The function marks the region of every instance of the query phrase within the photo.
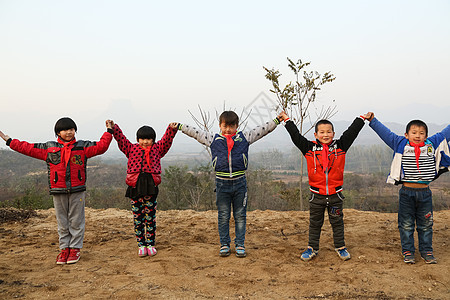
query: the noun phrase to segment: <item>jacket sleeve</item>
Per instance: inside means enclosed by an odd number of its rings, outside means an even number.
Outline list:
[[[12,139],[7,145],[9,145],[11,149],[25,155],[45,161],[47,158],[47,148],[45,143],[29,143],[24,141],[20,141],[16,139]]]
[[[130,151],[133,144],[129,141],[123,133],[118,124],[115,124],[113,128],[113,134],[114,138],[117,142],[119,148],[121,152],[122,152],[128,157]]]
[[[169,126],[168,127],[165,133],[161,139],[161,140],[156,143],[158,146],[160,154],[161,157],[165,156],[165,155],[169,150],[172,144],[174,138],[177,132],[177,129],[174,129]]]
[[[100,140],[101,141],[96,142],[92,145],[86,147],[85,150],[85,154],[88,158],[105,153],[109,147],[110,144],[112,140],[112,133],[111,133],[107,131],[102,136]]]
[[[301,135],[297,127],[293,121],[289,120],[288,122],[287,120],[285,127],[288,132],[290,136],[292,141],[296,147],[300,149],[301,153],[302,152],[304,156],[309,150],[312,142],[307,140],[304,136]]]
[[[439,146],[443,140],[445,140],[450,141],[450,125],[448,125],[448,126],[441,131],[442,132],[437,133],[432,136],[428,138],[433,144],[435,148],[439,147]]]
[[[267,122],[263,125],[260,125],[253,129],[247,132],[243,132],[244,136],[250,144],[254,143],[255,142],[271,132],[275,129],[280,122],[276,117],[275,119]]]
[[[350,147],[364,126],[364,121],[361,117],[357,117],[344,133],[341,136],[339,140],[340,146],[341,149],[346,152]]]
[[[179,130],[180,130],[185,134],[195,139],[202,144],[209,147],[213,141],[214,139],[214,134],[211,133],[200,129],[198,129],[192,126],[180,123],[178,129]]]
[[[378,135],[391,149],[395,150],[395,145],[399,143],[402,138],[402,136],[400,136],[394,133],[380,122],[377,118],[373,118],[369,125]]]

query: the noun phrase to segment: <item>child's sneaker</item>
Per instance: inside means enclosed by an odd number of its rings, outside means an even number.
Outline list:
[[[226,257],[230,255],[230,246],[228,245],[221,245],[220,252],[219,250],[219,255],[222,257]]]
[[[407,264],[415,264],[415,259],[414,254],[409,251],[404,251],[402,254],[404,258],[404,262]]]
[[[338,254],[341,259],[345,261],[345,260],[349,260],[351,258],[350,254],[345,246],[340,248],[335,249],[335,250]]]
[[[421,257],[423,258],[427,265],[428,264],[436,264],[437,262],[436,258],[434,257],[433,252],[429,251],[430,252],[421,253]]]
[[[80,249],[76,248],[70,248],[69,256],[68,256],[67,260],[67,264],[72,264],[78,262],[80,258]]]
[[[138,251],[138,255],[139,257],[143,257],[147,256],[147,250],[145,246],[140,246]]]
[[[237,257],[241,258],[246,257],[247,253],[246,255],[245,247],[243,246],[236,245],[235,249],[236,253],[236,257]]]
[[[148,246],[146,247],[147,249],[147,255],[149,256],[153,256],[157,254],[157,251],[155,247],[153,246]]]
[[[68,248],[63,248],[65,249],[61,249],[61,251],[58,255],[56,260],[56,264],[66,264],[69,254],[70,249]]]
[[[308,246],[306,250],[303,252],[301,256],[301,260],[306,261],[308,261],[315,257],[318,253],[318,251],[313,249],[312,247]]]

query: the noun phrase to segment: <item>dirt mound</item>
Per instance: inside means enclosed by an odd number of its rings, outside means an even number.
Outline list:
[[[346,242],[353,259],[344,262],[339,259],[332,245],[331,226],[324,224],[319,255],[308,264],[298,259],[308,240],[308,212],[253,211],[248,213],[246,246],[248,253],[247,258],[238,258],[233,255],[223,258],[218,256],[217,212],[175,211],[157,211],[157,245],[158,253],[155,257],[138,258],[136,241],[134,237],[131,212],[117,209],[98,210],[87,208],[85,242],[80,262],[72,265],[55,265],[55,259],[59,252],[54,209],[38,211],[39,217],[32,217],[23,222],[8,222],[0,225],[0,298],[47,299],[75,298],[80,299],[106,298],[119,299],[362,299],[448,299],[450,292],[450,278],[448,274],[450,263],[450,252],[448,246],[450,235],[450,211],[440,211],[435,213],[434,239],[433,243],[438,264],[426,265],[416,253],[417,264],[408,266],[402,262],[396,214],[345,210]]]

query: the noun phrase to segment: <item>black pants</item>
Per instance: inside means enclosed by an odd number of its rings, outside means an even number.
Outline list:
[[[309,236],[309,241],[308,245],[315,250],[319,250],[319,243],[322,224],[323,226],[325,209],[327,209],[330,223],[332,227],[334,243],[335,248],[339,248],[345,246],[344,235],[343,208],[343,196],[341,193],[330,195],[321,195],[312,193],[310,201],[310,213]]]

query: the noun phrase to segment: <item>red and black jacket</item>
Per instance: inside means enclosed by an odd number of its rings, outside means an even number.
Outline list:
[[[364,120],[358,116],[338,140],[334,140],[329,144],[328,159],[328,169],[324,171],[322,161],[322,153],[323,145],[318,141],[310,141],[301,135],[293,121],[287,121],[285,126],[290,135],[293,142],[301,151],[305,157],[307,162],[308,175],[311,192],[323,195],[331,195],[342,191],[345,162],[345,155],[364,125]]]
[[[7,144],[12,149],[25,155],[46,161],[48,170],[48,174],[50,194],[63,194],[79,192],[86,190],[86,164],[88,158],[105,153],[110,145],[112,138],[112,130],[108,129],[108,132],[105,132],[99,141],[95,142],[79,140],[68,146],[70,150],[70,154],[67,165],[62,161],[62,151],[65,145],[56,141],[51,141],[44,143],[29,143],[24,141],[20,141],[16,139],[8,139]]]

